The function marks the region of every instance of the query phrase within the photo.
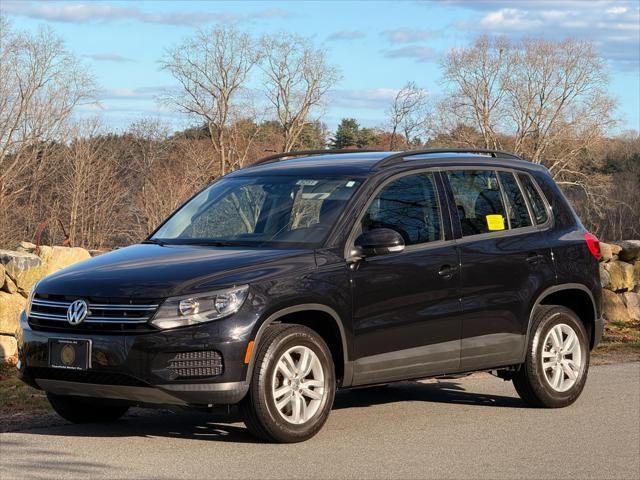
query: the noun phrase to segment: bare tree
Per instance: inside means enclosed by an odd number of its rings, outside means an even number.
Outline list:
[[[163,98],[165,102],[175,106],[182,111],[202,119],[207,125],[212,144],[220,162],[220,174],[224,174],[232,161],[228,142],[228,129],[233,117],[234,103],[245,83],[251,70],[259,58],[254,42],[248,34],[240,32],[231,26],[220,26],[208,30],[200,31],[177,46],[167,51],[161,62],[162,68],[168,71],[177,79],[181,87],[178,91],[167,91]]]
[[[390,149],[393,150],[399,147],[406,148],[410,147],[414,139],[424,133],[426,128],[427,106],[427,93],[425,89],[420,88],[413,82],[408,82],[402,89],[398,91],[391,106],[387,111],[388,122],[391,133]],[[403,137],[398,138],[399,132]]]
[[[444,81],[452,88],[451,97],[445,100],[452,115],[457,117],[461,123],[474,125],[481,133],[485,148],[498,148],[500,144],[497,131],[503,118],[507,93],[504,87],[504,81],[511,75],[513,66],[512,48],[509,42],[503,38],[493,39],[487,36],[480,36],[471,48],[453,48],[444,58],[441,65],[444,71]]]
[[[29,171],[43,168],[42,151],[51,142],[60,139],[74,108],[81,103],[90,100],[94,92],[93,80],[80,63],[66,48],[62,40],[49,29],[43,28],[35,34],[14,31],[6,18],[0,17],[0,211],[5,211],[34,183]]]
[[[264,37],[261,43],[265,56],[262,67],[265,74],[265,85],[267,98],[273,107],[278,121],[284,133],[283,151],[289,151],[293,148],[305,126],[313,121],[310,116],[313,109],[321,105],[327,92],[339,80],[339,74],[336,68],[329,64],[324,51],[313,47],[308,40],[296,35],[280,34],[269,37]]]

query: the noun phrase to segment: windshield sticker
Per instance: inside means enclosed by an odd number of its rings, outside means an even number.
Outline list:
[[[503,216],[498,214],[494,214],[490,215],[486,215],[486,219],[487,225],[489,231],[498,231],[505,230],[505,221]]]
[[[318,180],[303,179],[296,181],[296,185],[301,186],[314,186],[318,184]]]
[[[355,181],[348,181],[345,186],[348,188],[350,188],[354,186],[355,185]]]

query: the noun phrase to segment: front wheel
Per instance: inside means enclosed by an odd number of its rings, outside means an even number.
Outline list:
[[[258,437],[271,442],[288,443],[304,441],[315,435],[325,423],[333,403],[336,386],[334,366],[330,352],[326,344],[318,334],[309,328],[299,325],[273,325],[268,328],[256,352],[256,360],[250,380],[250,391],[240,404],[245,423],[250,432]]]
[[[565,407],[575,402],[583,390],[587,378],[590,356],[588,336],[583,324],[576,313],[564,306],[541,306],[535,314],[525,362],[513,378],[514,385],[520,397],[531,406],[551,408]]]
[[[93,399],[59,395],[48,392],[47,395],[49,402],[58,415],[67,420],[74,423],[101,423],[115,421],[127,412],[129,407],[125,405],[116,405],[107,403],[98,399],[94,400]]]

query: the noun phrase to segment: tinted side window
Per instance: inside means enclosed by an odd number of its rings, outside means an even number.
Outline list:
[[[447,172],[455,200],[461,224],[463,236],[468,236],[506,229],[505,209],[503,203],[496,172],[484,170],[453,170]]]
[[[532,222],[522,193],[515,178],[514,174],[507,172],[500,172],[499,175],[502,187],[504,191],[506,199],[507,215],[512,229],[531,226]]]
[[[440,240],[443,238],[440,210],[435,182],[432,173],[421,173],[421,174],[405,176],[390,182],[377,194],[368,208],[362,220],[362,232],[377,228],[389,228],[395,230],[403,236],[406,246]]]
[[[545,204],[533,182],[529,175],[525,174],[518,174],[518,177],[528,198],[530,204],[537,224],[544,224],[548,219],[548,213]]]

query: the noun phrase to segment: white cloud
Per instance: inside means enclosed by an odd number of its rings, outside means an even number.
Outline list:
[[[386,88],[373,88],[369,89],[342,89],[332,90],[329,94],[331,107],[339,107],[355,109],[378,109],[387,108],[398,93],[398,89]]]
[[[472,34],[487,33],[506,36],[514,39],[530,36],[541,36],[552,39],[574,38],[593,41],[603,56],[619,69],[638,70],[640,62],[640,5],[637,0],[597,0],[589,1],[567,0],[524,0],[517,2],[508,2],[497,0],[468,2],[460,0],[446,0],[446,4],[478,12],[477,17],[455,23],[458,28]],[[428,6],[432,2],[424,2]]]
[[[433,49],[428,47],[417,45],[413,45],[385,51],[383,55],[387,58],[408,58],[413,59],[419,62],[426,62],[435,58],[435,53]]]
[[[112,53],[96,53],[94,54],[85,55],[85,57],[89,58],[95,61],[106,62],[126,63],[135,61],[131,58]]]
[[[433,36],[433,32],[425,29],[417,29],[402,27],[399,28],[386,30],[380,33],[391,43],[408,43],[426,40]]]
[[[112,22],[124,20],[132,20],[146,23],[182,26],[196,26],[211,22],[228,22],[255,19],[281,18],[289,16],[289,12],[282,9],[275,8],[258,11],[244,15],[222,11],[214,12],[181,10],[161,13],[142,10],[135,6],[118,6],[101,3],[82,3],[76,4],[37,2],[28,2],[5,1],[3,5],[3,11],[8,14],[33,18],[41,20],[74,23],[101,22]]]
[[[355,31],[339,31],[332,34],[326,40],[336,41],[334,40],[352,40],[364,38],[367,35],[363,32],[353,30]]]

